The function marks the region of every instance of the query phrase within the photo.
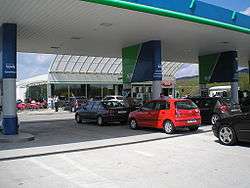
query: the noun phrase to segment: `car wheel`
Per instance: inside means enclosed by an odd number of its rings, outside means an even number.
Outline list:
[[[135,129],[139,128],[138,127],[137,123],[135,119],[131,119],[129,122],[129,126],[130,128],[135,130]]]
[[[98,126],[102,126],[104,124],[102,116],[98,116],[97,119],[97,124]]]
[[[188,127],[190,131],[197,131],[199,127],[200,126],[192,126]]]
[[[218,114],[213,114],[211,118],[211,121],[210,121],[212,125],[215,125],[216,123],[220,118]]]
[[[220,128],[219,131],[219,141],[224,145],[234,145],[236,142],[237,141],[235,133],[233,128],[229,126],[224,126]]]
[[[77,123],[82,123],[82,120],[79,114],[76,114],[75,119]]]
[[[163,129],[165,133],[169,134],[173,134],[175,132],[175,128],[172,122],[168,120],[164,122],[163,125]]]

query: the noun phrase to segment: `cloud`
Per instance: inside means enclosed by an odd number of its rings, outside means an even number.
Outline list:
[[[47,74],[48,72],[49,67],[55,56],[56,55],[47,54],[43,54],[25,53],[18,53],[17,58],[17,74],[18,80],[20,80],[44,74]]]
[[[190,76],[194,76],[198,75],[198,64],[184,64],[180,70],[179,71],[178,70],[176,74],[176,78],[178,78]]]
[[[250,7],[248,7],[248,8],[241,12],[243,14],[250,16]]]

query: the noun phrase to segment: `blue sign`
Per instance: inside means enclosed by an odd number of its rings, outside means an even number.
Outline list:
[[[1,60],[0,61],[1,78],[15,78],[17,77],[16,70],[16,36],[17,28],[16,24],[3,24],[1,28],[0,37],[0,44],[1,42],[0,49],[1,54],[0,56]]]
[[[150,41],[142,44],[139,56],[133,73],[132,82],[140,82],[149,81],[162,80],[162,75],[161,56],[161,41]]]

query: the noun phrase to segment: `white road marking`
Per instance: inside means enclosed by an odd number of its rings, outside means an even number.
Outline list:
[[[68,180],[69,182],[76,186],[83,187],[87,187],[87,184],[83,184],[82,182],[78,182],[72,179],[73,178],[68,175],[52,167],[51,167],[37,159],[32,158],[34,159],[29,159],[29,161],[33,163],[46,170],[47,170],[56,175],[63,178],[64,179]]]

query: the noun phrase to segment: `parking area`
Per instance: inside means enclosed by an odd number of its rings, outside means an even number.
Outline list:
[[[249,144],[242,144],[231,147],[227,147],[219,144],[211,131],[211,126],[203,126],[195,134],[187,130],[181,130],[173,135],[168,135],[158,130],[153,129],[131,130],[125,125],[114,124],[106,126],[99,127],[92,123],[76,124],[73,119],[75,114],[60,112],[56,114],[52,112],[45,112],[34,115],[24,113],[20,115],[21,123],[20,131],[30,133],[35,135],[35,140],[30,142],[20,143],[0,143],[0,177],[1,175],[0,187],[95,187],[188,187],[248,187],[250,183],[249,177],[250,175],[250,155]],[[63,116],[65,120],[58,120],[59,116]]]
[[[34,148],[50,147],[51,148],[63,148],[59,151],[72,150],[72,145],[79,149],[86,148],[86,143],[95,143],[89,147],[98,147],[110,145],[117,145],[138,142],[150,141],[160,139],[165,139],[173,137],[184,136],[194,134],[187,129],[179,130],[173,135],[168,135],[157,129],[149,129],[131,130],[126,124],[121,125],[120,123],[112,123],[102,126],[98,126],[94,123],[86,122],[79,124],[76,123],[74,119],[74,113],[61,111],[57,113],[51,111],[29,112],[19,113],[19,119],[21,123],[20,128],[20,132],[30,133],[36,137],[34,141],[18,143],[0,143],[0,149],[12,151],[14,149],[30,148],[34,154]],[[197,131],[195,134],[199,134],[212,131],[210,126],[206,126]]]

